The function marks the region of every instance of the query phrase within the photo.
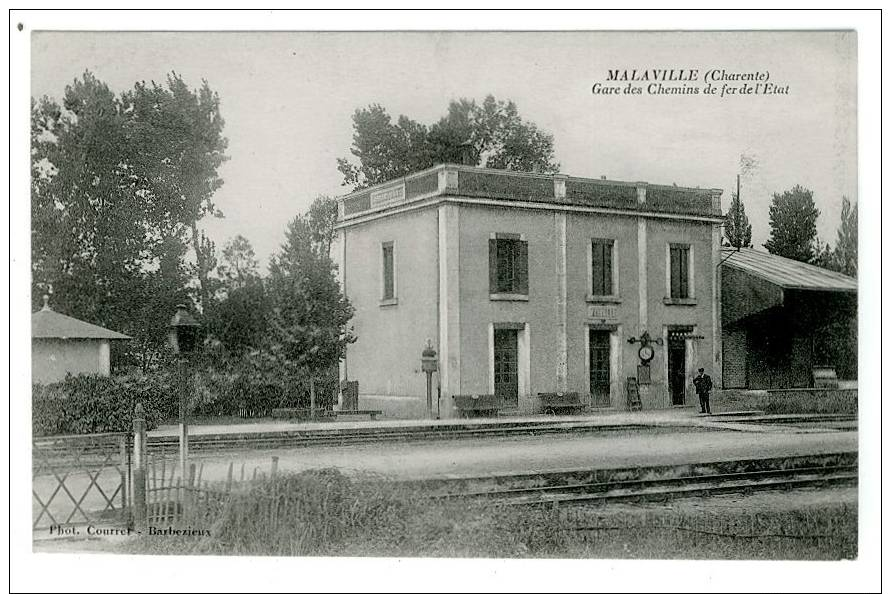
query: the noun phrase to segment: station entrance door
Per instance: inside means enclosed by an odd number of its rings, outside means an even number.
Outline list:
[[[668,379],[672,405],[681,406],[685,404],[685,396],[687,385],[687,354],[686,341],[693,329],[689,326],[673,326],[668,329],[667,361],[668,365]]]

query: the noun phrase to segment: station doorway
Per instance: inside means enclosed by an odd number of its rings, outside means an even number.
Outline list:
[[[519,366],[518,329],[494,328],[493,358],[494,368],[494,389],[496,397],[506,406],[518,406],[519,384],[518,370]]]
[[[672,406],[683,406],[685,402],[685,397],[687,386],[687,350],[686,339],[693,330],[692,326],[670,326],[668,330],[667,361],[668,367],[668,380]]]
[[[611,360],[610,343],[610,330],[589,328],[589,387],[593,402],[595,406],[609,406],[611,378],[610,373]]]

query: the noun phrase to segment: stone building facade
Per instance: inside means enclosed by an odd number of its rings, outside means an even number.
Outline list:
[[[510,172],[455,165],[442,165],[341,197],[335,251],[341,283],[356,312],[353,324],[358,341],[348,347],[341,378],[358,381],[362,408],[382,408],[389,417],[421,417],[426,414],[425,377],[420,368],[420,353],[429,339],[439,355],[439,416],[454,416],[453,395],[497,394],[511,411],[536,413],[539,392],[577,392],[591,396],[592,404],[624,409],[627,378],[637,378],[643,408],[660,408],[693,403],[691,380],[697,367],[705,367],[720,386],[720,330],[718,265],[720,250],[720,190]],[[652,352],[640,349],[645,332]]]

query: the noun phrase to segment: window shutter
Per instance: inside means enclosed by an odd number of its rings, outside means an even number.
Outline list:
[[[384,288],[383,293],[383,299],[394,299],[394,272],[393,267],[394,263],[393,254],[393,247],[391,243],[383,247]]]
[[[498,293],[498,273],[497,250],[497,239],[489,239],[489,293]]]
[[[685,248],[679,250],[681,258],[680,259],[681,263],[680,270],[680,286],[681,288],[679,297],[686,298],[689,296],[689,275],[688,264],[689,250]]]
[[[612,254],[613,244],[602,244],[603,266],[603,295],[613,295],[613,290],[612,281],[613,277],[612,268]]]
[[[526,241],[521,241],[517,240],[513,242],[515,251],[514,256],[514,264],[515,268],[514,273],[515,282],[514,291],[519,294],[528,295],[528,245]]]
[[[674,247],[670,247],[670,274],[671,276],[670,297],[675,298],[680,297],[680,275],[679,250]]]
[[[593,295],[602,295],[603,293],[602,281],[603,275],[602,266],[603,256],[602,251],[604,245],[596,241],[592,241],[592,285],[591,290]]]

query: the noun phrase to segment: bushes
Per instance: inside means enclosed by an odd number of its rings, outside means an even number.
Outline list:
[[[179,412],[179,391],[186,382],[174,374],[162,371],[144,375],[105,377],[81,375],[51,385],[34,385],[32,389],[33,401],[32,423],[35,436],[131,431],[134,405],[141,401],[145,410],[147,429],[152,429],[163,423],[177,419]],[[195,371],[193,388],[188,391],[190,416],[232,416],[252,418],[270,416],[273,407],[310,408],[309,376],[295,377],[235,367],[232,372],[224,373],[210,369]],[[338,381],[336,373],[315,379],[316,407],[329,409],[333,406]]]
[[[807,413],[830,414],[856,414],[858,409],[858,390],[825,389],[799,390],[791,390],[770,390],[763,411],[767,414],[788,414]]]
[[[858,409],[857,390],[827,389],[749,390],[718,390],[711,398],[711,406],[714,412],[726,412],[748,410],[759,410],[766,414],[856,414]]]
[[[260,372],[249,368],[235,370],[230,373],[207,371],[197,374],[195,394],[191,414],[198,416],[217,416],[260,417],[270,416],[273,408],[310,408],[310,386],[309,375],[286,375],[282,373]],[[315,379],[316,408],[331,409],[335,402],[338,379],[335,372]]]
[[[137,401],[144,405],[147,428],[155,428],[159,422],[176,414],[177,399],[165,374],[154,374],[147,376],[104,377],[92,375],[69,376],[64,381],[48,385],[34,385],[32,389],[33,401],[32,418],[34,436],[111,432],[132,430],[133,411]]]

